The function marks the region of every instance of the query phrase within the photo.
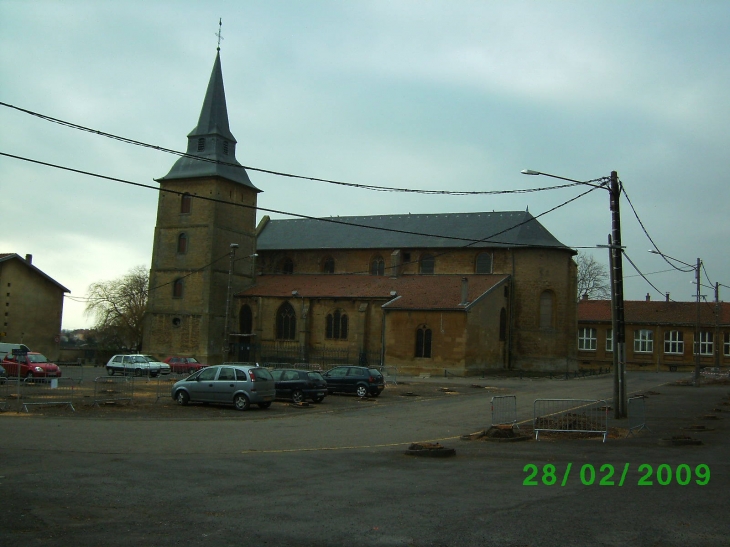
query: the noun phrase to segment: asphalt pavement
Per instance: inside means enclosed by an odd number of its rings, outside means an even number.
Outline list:
[[[482,378],[406,378],[411,397],[388,389],[376,400],[361,401],[354,397],[330,398],[313,411],[253,410],[223,419],[119,419],[0,414],[0,544],[7,546],[183,545],[273,545],[554,546],[589,545],[705,546],[730,545],[727,518],[730,490],[728,422],[730,415],[729,385],[686,387],[669,384],[683,377],[675,373],[628,373],[629,392],[645,392],[647,429],[625,438],[626,420],[609,421],[621,435],[607,440],[549,437],[509,443],[462,439],[463,435],[486,429],[490,422],[490,400],[494,395],[515,394],[522,430],[528,432],[535,398],[611,399],[612,377],[599,376],[567,380]],[[451,458],[423,458],[404,455],[412,442],[437,442],[456,451]],[[667,446],[665,439],[684,435],[703,442],[693,446]],[[684,429],[698,424],[711,430],[700,432]]]

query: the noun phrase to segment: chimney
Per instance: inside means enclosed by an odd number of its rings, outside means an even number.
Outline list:
[[[582,295],[582,299],[583,301],[587,301],[589,298],[589,296],[587,292]]]
[[[666,302],[670,302],[670,293],[668,292],[665,294],[666,298]]]
[[[651,299],[650,295],[648,292],[646,295],[646,302],[649,302]]]
[[[32,264],[32,254],[26,254],[25,259],[28,264]]]
[[[460,306],[466,306],[468,303],[468,279],[465,277],[461,277],[461,301]]]

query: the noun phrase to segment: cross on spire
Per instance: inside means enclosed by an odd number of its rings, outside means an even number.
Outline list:
[[[214,34],[218,37],[218,40],[217,51],[220,51],[220,43],[223,38],[221,35],[222,25],[222,18],[219,18],[219,29],[217,33]]]

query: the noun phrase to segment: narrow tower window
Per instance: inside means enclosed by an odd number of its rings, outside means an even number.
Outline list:
[[[173,298],[182,298],[183,294],[183,279],[181,278],[177,278],[173,283]]]
[[[187,252],[188,246],[188,239],[186,234],[185,233],[181,233],[178,238],[177,251],[178,254],[184,254]]]
[[[199,151],[200,152],[205,150],[205,138],[199,138],[198,140],[197,147],[197,151]]]
[[[223,142],[223,153],[224,155],[228,155],[229,151],[229,141],[225,140]]]
[[[186,193],[181,196],[181,202],[180,213],[187,214],[191,212],[191,208],[192,198],[190,194]]]

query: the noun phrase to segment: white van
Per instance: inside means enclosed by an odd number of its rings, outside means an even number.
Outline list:
[[[20,350],[23,352],[29,352],[31,351],[26,345],[13,343],[0,342],[0,360],[4,359],[9,353],[11,356],[14,349]]]

